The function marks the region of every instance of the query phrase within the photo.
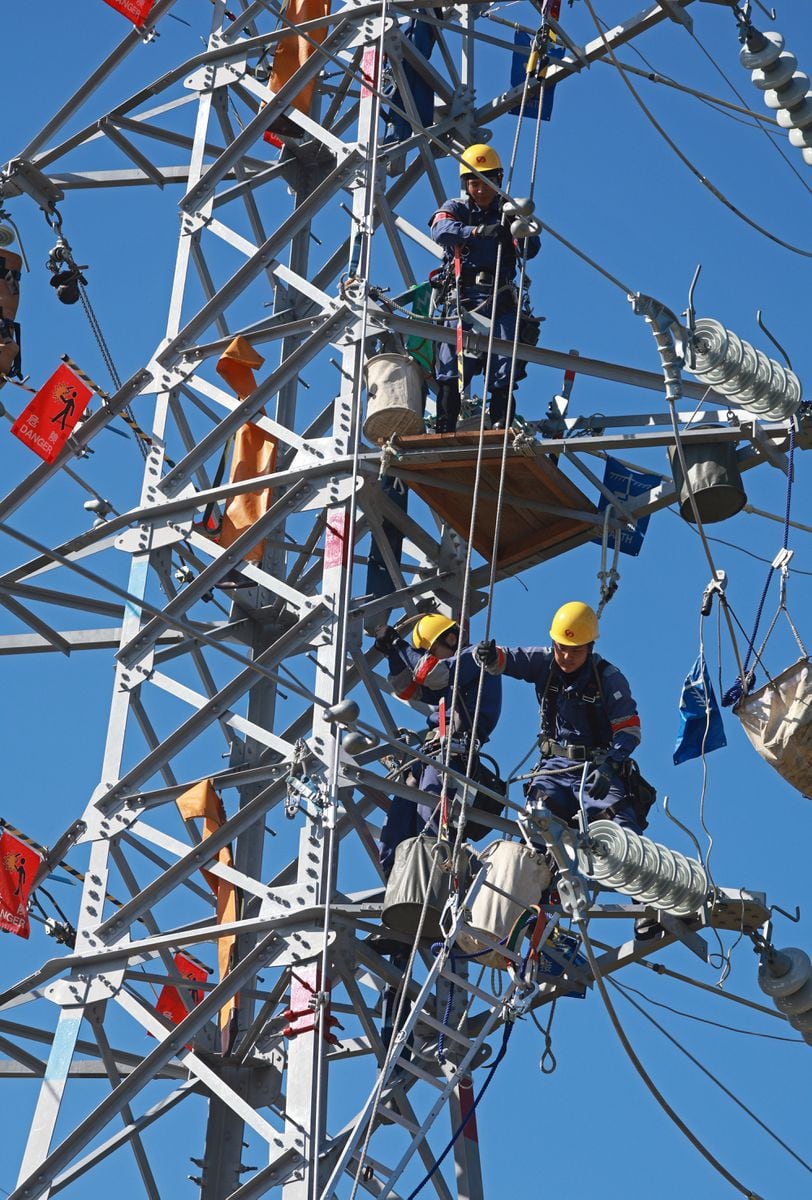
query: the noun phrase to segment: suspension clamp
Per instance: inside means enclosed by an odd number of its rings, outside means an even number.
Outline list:
[[[701,608],[701,614],[704,618],[710,615],[714,595],[718,595],[721,601],[727,586],[727,575],[725,571],[721,569],[717,569],[715,573],[715,578],[709,582],[703,593]]]

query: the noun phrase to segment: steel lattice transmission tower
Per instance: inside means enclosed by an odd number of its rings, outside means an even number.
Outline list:
[[[112,1153],[135,1167],[151,1200],[162,1194],[148,1149],[149,1130],[206,1098],[208,1117],[196,1171],[203,1200],[248,1200],[276,1189],[288,1200],[350,1194],[353,1178],[370,1195],[395,1195],[403,1165],[433,1166],[426,1135],[446,1107],[454,1126],[471,1099],[471,1073],[455,1074],[454,1060],[478,1067],[502,1016],[497,996],[467,993],[472,1006],[444,1073],[407,1061],[377,1096],[371,1090],[385,1051],[380,1035],[381,994],[399,973],[367,940],[379,920],[382,886],[374,842],[392,787],[380,760],[392,746],[406,753],[377,653],[364,648],[361,635],[394,608],[459,606],[465,552],[450,526],[405,515],[379,487],[381,452],[359,440],[364,359],[375,339],[454,336],[382,302],[369,285],[397,279],[402,291],[423,280],[437,250],[408,212],[412,194],[426,212],[446,197],[436,159],[490,136],[490,126],[517,103],[522,87],[484,98],[476,88],[481,45],[475,5],[420,12],[437,39],[429,61],[406,35],[414,4],[349,3],[297,30],[309,49],[297,74],[274,97],[262,69],[289,28],[273,0],[242,0],[235,18],[214,0],[205,49],[109,109],[94,108],[94,87],[110,81],[144,36],[135,30],[5,169],[1,194],[19,217],[28,201],[53,216],[67,211],[80,188],[181,187],[180,226],[164,337],[136,372],[73,436],[74,457],[125,409],[148,436],[141,492],[130,510],[53,547],[20,546],[20,565],[2,579],[32,631],[24,648],[109,648],[116,665],[100,784],[50,855],[50,870],[76,846],[90,847],[73,947],[3,995],[6,1005],[27,995],[35,1015],[4,1035],[15,1046],[57,1017],[47,1068],[13,1200],[33,1200],[87,1181]],[[153,986],[179,979],[175,953],[199,955],[210,967],[226,937],[236,938],[229,971],[198,986],[202,999],[176,1030],[158,1016]],[[61,633],[32,612],[31,576],[55,563],[49,582],[58,608],[80,607],[86,593],[124,605],[120,628]],[[569,85],[580,66],[686,8],[672,1],[639,14],[551,66],[548,81]],[[200,513],[263,488],[273,495],[258,519],[225,550],[200,527]],[[248,421],[276,445],[276,460],[262,477],[223,483],[221,462]],[[256,390],[236,398],[213,367],[238,333],[268,359]],[[385,53],[410,135],[384,146],[381,139],[380,56]],[[27,503],[71,456],[37,468],[0,503],[0,522],[19,530]],[[547,505],[565,527],[509,570],[550,557],[592,537],[601,519],[567,523],[567,509]],[[174,801],[210,779],[224,798],[227,820],[205,828]],[[348,755],[330,707],[357,697],[364,723],[380,737]],[[454,1148],[457,1196],[474,1200],[483,1193],[476,1141],[463,1137]],[[391,595],[368,596],[352,559],[373,539],[391,576]],[[579,371],[661,391],[660,375],[579,359]],[[92,1062],[110,1089],[90,1111],[71,1102]],[[407,65],[435,94],[434,125],[420,126]],[[218,1014],[239,996],[237,1026],[225,1055],[217,1030]],[[527,348],[525,358],[560,370],[572,361],[563,353]],[[422,1018],[436,1029],[435,991],[447,995],[448,978],[428,986]],[[406,540],[402,564],[392,553],[383,522],[399,528]],[[311,81],[316,92],[307,116],[290,104]],[[640,502],[636,515],[667,504],[668,488]],[[262,137],[288,120],[278,156]],[[405,478],[421,464],[418,451],[393,466]],[[441,1199],[455,1194],[439,1173],[428,1185]],[[173,0],[157,0],[149,22],[160,24]],[[363,1113],[371,1117],[371,1138],[362,1158]],[[218,920],[214,893],[235,902]],[[111,173],[110,147],[130,165]],[[337,1043],[329,1036],[331,1012],[343,1025]],[[245,1138],[260,1168],[247,1174]],[[117,581],[122,552],[130,562],[127,580]],[[85,125],[67,137],[62,130],[79,115]],[[764,461],[763,438],[747,465]],[[612,440],[583,438],[585,451]],[[430,960],[408,994],[417,997]],[[646,443],[667,445],[666,429]],[[536,443],[539,461],[554,443]]]

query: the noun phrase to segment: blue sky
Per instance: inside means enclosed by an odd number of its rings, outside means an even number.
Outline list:
[[[780,247],[741,221],[693,177],[643,115],[611,65],[598,63],[558,89],[552,122],[542,130],[537,209],[543,218],[632,288],[682,310],[696,263],[703,265],[695,306],[769,352],[754,318],[759,307],[804,382],[812,378],[809,329],[810,259]],[[548,1078],[537,1070],[543,1039],[527,1021],[516,1034],[480,1112],[480,1130],[487,1195],[498,1196],[531,1188],[599,1190],[610,1200],[681,1200],[688,1193],[715,1200],[732,1195],[652,1103],[615,1038],[597,995],[560,1003],[552,1029],[558,1070]],[[699,650],[699,604],[710,573],[696,533],[672,511],[654,515],[639,558],[620,558],[621,585],[604,616],[598,649],[628,674],[644,722],[640,766],[706,848],[700,817],[702,765],[672,766],[680,687]],[[110,655],[5,657],[6,787],[2,815],[47,844],[83,809],[98,780],[112,677]],[[725,714],[728,747],[708,757],[703,820],[713,839],[711,870],[719,885],[764,890],[770,902],[803,913],[798,927],[776,916],[775,944],[812,947],[808,803],[757,757],[729,710]],[[89,292],[122,378],[147,361],[162,336],[176,239],[178,188],[70,192],[60,208],[78,261],[88,265]],[[726,1026],[706,1025],[658,1008],[647,1010],[800,1155],[807,1146],[811,1047],[759,1037],[792,1033],[777,1021],[641,967],[618,977],[662,1004]],[[762,134],[695,98],[634,76],[634,86],[683,152],[742,213],[811,254],[809,206],[812,171],[779,132],[777,140],[801,179]],[[127,30],[126,22],[98,0],[85,0],[78,10],[51,0],[32,0],[5,13],[7,104],[0,159],[10,159]],[[617,1009],[640,1056],[673,1105],[728,1168],[766,1200],[790,1200],[810,1194],[809,1175],[620,997]],[[533,299],[545,346],[657,371],[654,339],[620,292],[548,236],[531,268]],[[43,264],[54,237],[33,205],[18,198],[12,205],[30,263],[20,303],[25,369],[35,386],[44,381],[67,351],[107,388],[109,380],[79,308],[62,308],[52,294]],[[699,90],[740,104],[708,54],[755,110],[763,103],[740,64],[732,14],[721,4],[691,4],[695,37],[668,20],[636,44],[654,70]],[[599,549],[592,544],[498,585],[492,609],[492,631],[503,644],[543,644],[557,604],[576,597],[596,602]],[[730,605],[749,633],[769,564],[781,546],[781,523],[749,512],[708,529],[716,565],[728,572]],[[164,19],[157,42],[140,48],[88,107],[86,120],[199,49],[211,13],[208,0],[178,0],[176,20]],[[67,479],[54,479],[10,523],[51,544],[88,526],[81,491]],[[79,471],[122,510],[137,501],[142,462],[133,443],[105,432]],[[515,765],[530,747],[536,727],[535,699],[529,686],[510,681],[493,748],[504,769]],[[578,376],[570,407],[575,415],[665,412],[661,396]],[[810,532],[792,530],[788,605],[802,638],[812,641]],[[757,10],[756,23],[782,31],[801,68],[812,72],[812,28],[803,5],[782,4],[773,24]],[[750,506],[775,515],[785,511],[786,477],[767,465],[744,476]],[[29,943],[4,939],[2,979],[15,980],[56,949],[36,928]],[[30,1083],[5,1083],[6,1146],[20,1146],[36,1095]],[[562,382],[558,373],[535,366],[519,389],[519,411],[540,418]],[[172,1194],[194,1195],[188,1167],[165,1135],[150,1142]],[[734,948],[725,991],[759,1000],[755,958],[746,940]],[[713,684],[733,682],[734,658],[724,633],[720,664],[715,613],[703,630]],[[713,986],[721,971],[676,946],[656,957],[671,969]],[[6,431],[0,444],[7,488],[22,480],[35,461]],[[805,453],[798,452],[792,519],[809,524],[812,473]],[[478,103],[508,84],[507,58],[495,52],[476,80]],[[770,671],[778,674],[798,653],[783,618],[766,649]],[[326,360],[307,370],[308,405],[326,403],[336,379]],[[657,806],[649,834],[689,854],[690,843]],[[565,26],[582,43],[595,33],[581,2],[562,9]],[[373,251],[373,282],[399,287],[385,246]],[[515,193],[526,191],[532,133],[521,131]],[[417,224],[427,219],[434,202],[420,187],[402,209]],[[638,453],[630,447],[623,455],[654,471],[669,471],[664,451]],[[610,24],[631,16],[634,4],[603,0],[597,11]],[[508,158],[516,121],[508,116],[497,125],[494,142]],[[509,20],[532,21],[529,5],[508,5],[493,11]],[[345,217],[336,207],[319,218],[327,240]],[[19,412],[24,394],[7,385],[0,398],[10,412]],[[123,579],[124,558],[111,550],[104,559],[111,578]],[[251,298],[232,314],[236,323],[262,316]],[[260,201],[269,227],[279,198],[267,188]],[[3,569],[22,561],[18,548],[0,543]],[[11,1189],[16,1153],[8,1152],[0,1187]],[[455,167],[446,160],[440,169],[450,195],[456,191]],[[107,147],[98,159],[106,168],[124,165],[116,149]],[[765,632],[778,600],[774,578],[761,627]],[[36,729],[48,728],[48,752],[34,752]],[[135,1181],[119,1185],[121,1200],[140,1194]],[[625,47],[621,61],[644,68],[632,47]],[[73,160],[77,170],[96,160],[87,150]],[[4,614],[2,632],[20,632],[14,618]],[[333,1098],[332,1122],[341,1123],[340,1098]],[[65,628],[79,627],[80,614],[65,614]],[[160,148],[157,161],[171,164],[174,151]],[[119,1179],[112,1164],[99,1179]],[[148,423],[149,402],[136,411]]]

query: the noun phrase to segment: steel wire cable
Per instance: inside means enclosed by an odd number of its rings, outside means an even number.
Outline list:
[[[672,395],[666,395],[675,443],[675,448],[692,512],[694,523],[709,565],[712,580],[717,580],[719,577],[698,507],[686,459],[678,421],[675,401]],[[730,638],[740,674],[743,678],[742,660],[726,596],[723,590],[718,592],[718,601],[724,612]],[[589,5],[591,0],[584,0]]]
[[[117,391],[121,390],[122,382],[116,367],[108,344],[89,297],[85,285],[79,280],[78,287],[82,306],[91,329],[105,364]],[[144,462],[148,457],[148,442],[140,432],[138,432],[131,406],[127,404],[122,410],[130,425],[136,432],[135,439]]]
[[[812,1174],[812,1166],[780,1137],[730,1089],[724,1084],[694,1055],[671,1034],[649,1013],[627,993],[627,988],[616,980],[610,979],[609,983],[624,996],[627,1002],[633,1007],[663,1035],[668,1041],[686,1057],[730,1099],[795,1160]]]
[[[662,85],[694,98],[720,115],[749,129],[755,129],[763,125],[777,126],[777,122],[765,114],[757,112],[751,108],[739,106],[693,88],[654,68],[635,46],[630,46],[650,69],[646,71],[627,62],[620,62],[623,69],[654,84]],[[608,66],[612,65],[601,58],[600,62]],[[603,26],[607,29],[607,23],[602,21]]]
[[[746,127],[761,131],[806,189],[812,194],[812,188],[790,157],[784,151],[767,126],[777,127],[777,121],[764,114],[754,111],[726,73],[693,31],[689,29],[689,34],[734,94],[740,100],[743,107],[733,105],[683,84],[655,68],[635,44],[630,44],[630,48],[649,69],[650,75],[626,63],[620,64],[625,71],[642,76],[651,82],[660,83],[694,97],[724,116]],[[749,122],[733,114],[738,112],[751,117]],[[599,17],[602,26],[608,31],[609,25]]]
[[[761,121],[755,126],[762,132],[769,142],[811,195],[812,188],[790,157],[786,154],[781,145]],[[720,76],[727,84],[735,96],[746,106],[746,100],[730,78],[703,43],[691,29],[689,35]]]
[[[506,473],[507,453],[510,433],[512,396],[515,384],[516,356],[521,323],[520,318],[525,286],[526,262],[523,254],[521,265],[513,338],[500,462],[500,474],[494,506],[494,530],[487,596],[485,638],[489,637]],[[484,444],[485,402],[483,397],[468,542],[467,542],[460,624],[461,632],[467,619],[470,600],[470,578],[474,536],[478,511]],[[497,249],[489,332],[483,378],[483,393],[489,385],[499,297],[499,280],[503,250],[500,239]],[[480,665],[465,776],[471,777],[476,751],[476,740],[485,676],[484,665]],[[542,81],[538,103],[538,113],[535,127],[530,186],[530,199],[534,197],[536,168],[545,85]],[[460,804],[452,860],[455,869],[460,855],[466,820],[466,805],[468,790],[466,784]],[[517,123],[508,174],[508,190],[512,182],[518,150],[520,125]],[[452,727],[459,688],[459,669],[455,672],[451,703]],[[531,75],[526,73],[519,112],[524,112]],[[450,762],[451,740],[449,735],[445,758],[446,771]],[[546,20],[550,0],[545,0],[541,21]],[[444,776],[443,793],[446,788]]]
[[[608,56],[632,96],[647,118],[676,155],[706,189],[736,216],[746,224],[774,243],[802,257],[812,258],[812,253],[784,240],[761,225],[731,202],[693,163],[666,131],[645,103],[623,69],[606,37],[590,0],[584,1],[607,51]]]
[[[418,125],[406,111],[383,93],[366,78],[362,70],[352,71],[355,81],[368,89],[373,95],[406,122],[415,134],[419,135],[441,151],[443,155],[449,157],[458,165],[462,164],[461,154],[427,129]],[[540,228],[581,259],[626,295],[635,291],[551,226],[539,219]],[[315,52],[328,59],[346,73],[347,67],[336,52],[326,50],[307,33],[300,30],[280,13],[278,17],[281,24],[309,44]],[[509,195],[499,187],[498,192],[505,199],[510,199]],[[525,77],[524,89],[529,87],[529,77]],[[472,169],[472,174],[484,178],[476,170]],[[539,90],[541,96],[544,85]]]
[[[750,1030],[720,1022],[685,1011],[656,1000],[646,993],[628,984],[620,984],[615,981],[617,986],[640,997],[653,1006],[689,1020],[739,1035],[793,1044],[801,1046],[806,1044],[802,1037],[789,1037],[781,1035],[763,1033],[755,1030]],[[720,990],[719,995],[728,999],[737,999]]]
[[[790,419],[789,426],[789,448],[787,478],[787,484],[783,525],[782,550],[788,550],[794,468],[795,440],[795,423]],[[750,655],[754,649],[755,641],[767,596],[774,573],[774,568],[772,564],[766,577],[756,614],[753,631],[749,640],[747,652],[743,666],[742,683],[745,684],[745,677],[749,663]],[[774,619],[767,636],[775,623]],[[761,653],[765,645],[761,645]]]
[[[664,1111],[706,1161],[733,1187],[748,1200],[762,1200],[759,1196],[744,1184],[725,1167],[681,1118],[666,1099],[648,1073],[631,1044],[617,1014],[609,994],[587,930],[587,919],[582,916],[572,918],[578,927],[586,957],[609,1019],[622,1046],[638,1074],[654,1098]]]
[[[354,561],[361,434],[362,375],[359,370],[353,383],[352,410],[350,421],[352,435],[352,488],[345,525],[342,530],[343,554],[346,558],[341,585],[341,611],[335,644],[335,657],[338,667],[338,677],[335,681],[334,704],[343,699],[346,681],[347,647]],[[376,87],[370,98],[369,118],[367,127],[371,143],[365,159],[367,180],[362,227],[356,232],[360,242],[357,275],[364,285],[358,345],[362,352],[365,345],[369,322],[370,288],[369,284],[373,245],[372,218],[376,203],[381,93]],[[325,883],[323,933],[320,990],[326,986],[329,963],[329,941],[332,893],[336,867],[335,813],[337,808],[340,769],[341,735],[337,728],[334,735],[328,794],[328,808],[325,814],[327,871]],[[319,1188],[318,1164],[320,1151],[325,1062],[321,1039],[327,1006],[323,1004],[318,1008],[315,1036],[320,1039],[316,1067],[316,1108],[313,1134],[311,1141],[310,1187],[312,1200],[318,1200]],[[387,0],[381,0],[374,77],[377,84],[383,59],[386,27]],[[364,1165],[366,1144],[359,1165],[352,1193],[354,1198]]]
[[[740,552],[756,561],[766,564],[771,565],[772,560],[760,555],[740,544],[714,536],[706,535],[709,542],[725,546]],[[806,571],[796,567],[788,566],[789,574],[812,577],[812,571]],[[758,510],[752,510],[752,515],[762,516],[773,520],[784,521],[781,517]],[[664,510],[670,513],[684,523],[685,523],[679,511],[669,504]],[[812,532],[812,528],[796,522],[790,522],[791,527],[806,532]],[[748,636],[747,631],[741,623],[737,621],[740,631],[746,640]],[[691,526],[691,532],[698,535],[696,530]],[[747,511],[747,507],[742,511]]]

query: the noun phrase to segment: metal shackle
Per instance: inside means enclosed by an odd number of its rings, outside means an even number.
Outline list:
[[[589,826],[591,852],[579,852],[580,866],[584,873],[607,887],[635,897],[640,901],[670,912],[679,917],[695,914],[704,905],[709,889],[708,877],[700,863],[607,820],[597,820]]]
[[[801,401],[802,389],[800,380],[795,373],[767,356],[714,319],[700,318],[695,322],[692,343],[694,362],[689,369],[701,381],[732,400],[736,407],[741,407],[764,419],[785,420],[795,413]]]

